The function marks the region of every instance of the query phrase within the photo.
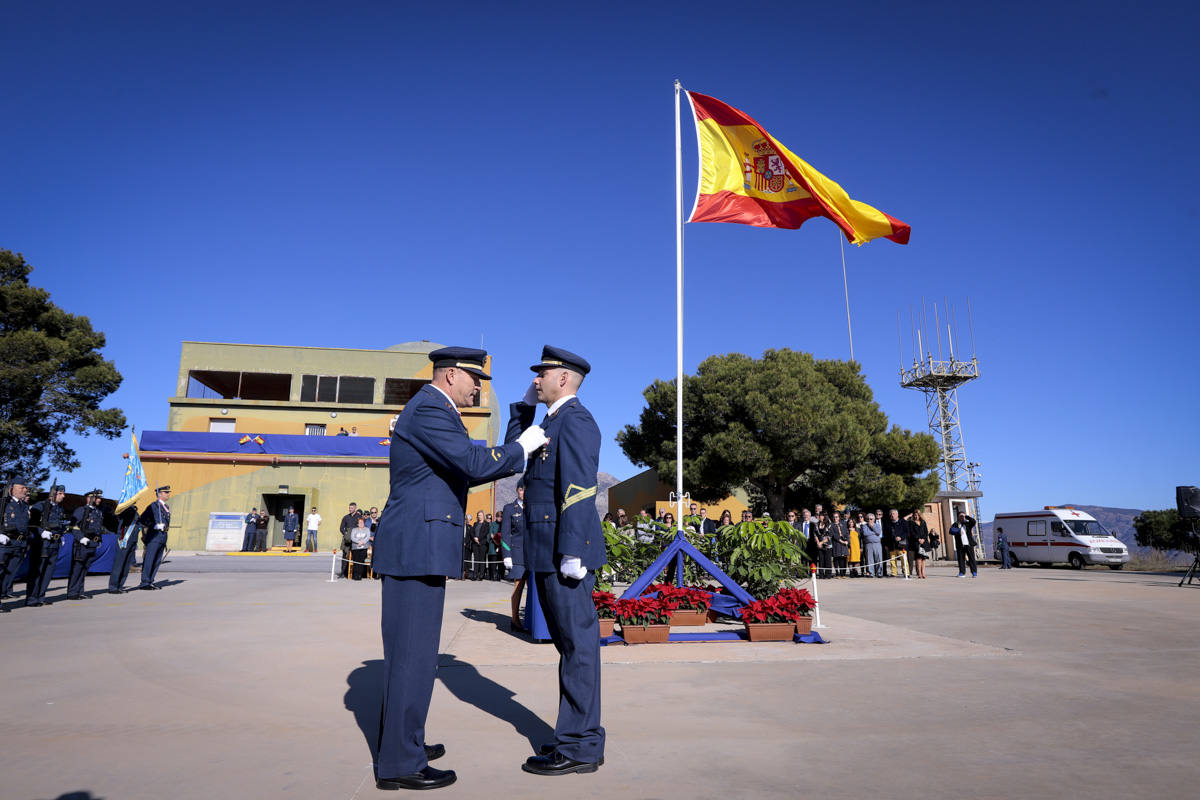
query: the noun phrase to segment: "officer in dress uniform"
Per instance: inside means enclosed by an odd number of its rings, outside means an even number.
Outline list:
[[[103,512],[99,505],[102,495],[101,490],[95,489],[85,496],[85,504],[74,512],[73,518],[78,531],[73,548],[71,568],[67,588],[67,600],[90,599],[84,592],[86,575],[97,556],[103,533]]]
[[[141,514],[139,521],[143,530],[144,549],[141,582],[139,588],[145,590],[156,590],[160,588],[153,583],[162,560],[167,541],[167,536],[170,525],[170,510],[167,504],[170,494],[170,486],[161,486],[156,489],[156,500]]]
[[[536,583],[537,595],[553,642],[560,655],[559,676],[560,701],[554,743],[546,745],[521,766],[527,772],[543,775],[595,772],[603,762],[605,731],[601,724],[601,683],[598,621],[592,597],[596,571],[606,562],[605,544],[595,503],[600,442],[599,427],[575,394],[591,367],[585,359],[564,349],[548,345],[543,348],[541,361],[530,368],[537,374],[523,401],[512,405],[507,437],[532,421],[538,401],[549,407],[543,426],[549,443],[531,458],[525,473],[526,534],[524,552],[526,569]]]
[[[124,585],[135,558],[140,525],[136,504],[123,510],[118,516],[117,549],[114,553],[114,558],[110,575],[108,593],[113,594],[120,594],[126,592]]]
[[[50,488],[49,498],[31,507],[31,528],[37,533],[29,539],[29,570],[27,576],[26,607],[35,607],[47,605],[45,595],[54,573],[62,542],[62,538],[68,527],[68,517],[61,504],[65,496],[65,486],[55,485]]]
[[[515,584],[511,599],[511,628],[513,632],[526,632],[519,618],[520,603],[526,581],[523,544],[525,532],[524,497],[524,484],[522,480],[516,487],[517,499],[503,507],[501,518],[501,551],[507,576],[513,579]]]
[[[26,553],[26,544],[29,521],[29,510],[25,500],[27,494],[29,478],[19,476],[12,479],[0,505],[0,599],[13,599],[11,592],[15,575]],[[0,612],[6,613],[11,610],[0,605]]]
[[[429,767],[428,761],[444,755],[444,746],[425,744],[425,722],[435,681],[446,577],[460,574],[461,536],[468,488],[519,472],[529,454],[546,441],[541,429],[533,426],[503,446],[487,447],[472,443],[457,409],[471,406],[482,380],[490,380],[483,367],[487,354],[484,350],[451,346],[430,352],[434,377],[405,406],[395,423],[390,446],[390,493],[376,533],[373,567],[382,577],[382,628],[385,668],[377,764],[378,789],[432,789],[452,784],[456,773]]]

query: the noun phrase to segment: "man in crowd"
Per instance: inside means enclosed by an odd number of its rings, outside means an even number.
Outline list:
[[[245,527],[242,552],[250,552],[254,550],[255,546],[257,532],[258,510],[255,506],[245,517]]]
[[[520,472],[529,454],[547,442],[541,427],[531,426],[504,446],[487,447],[471,442],[458,409],[473,406],[482,381],[491,379],[483,368],[487,353],[478,349],[448,346],[429,353],[433,366],[432,382],[423,386],[404,407],[396,422],[390,444],[390,493],[377,531],[373,567],[382,577],[382,631],[384,650],[383,695],[377,752],[377,787],[381,789],[431,789],[451,785],[456,779],[455,773],[429,767],[428,762],[445,754],[444,746],[425,744],[426,719],[436,676],[446,577],[460,573],[460,532],[469,487]]]
[[[959,572],[957,577],[964,577],[967,564],[969,563],[972,578],[977,577],[977,565],[975,552],[976,542],[974,531],[976,522],[974,518],[961,511],[957,514],[956,522],[950,528],[950,538],[955,542]]]
[[[254,550],[258,552],[267,552],[267,530],[271,518],[269,512],[265,508],[256,516],[255,523],[255,539]]]
[[[882,544],[883,533],[881,524],[874,513],[867,513],[866,522],[860,529],[860,534],[864,550],[864,562],[866,566],[866,573],[868,577],[883,578],[884,574],[882,561],[883,557]]]
[[[601,671],[598,622],[592,599],[596,571],[606,562],[605,543],[595,505],[601,435],[595,420],[578,399],[577,391],[591,367],[585,359],[564,349],[548,345],[543,348],[541,360],[530,368],[537,374],[522,401],[512,405],[506,440],[515,440],[520,430],[533,422],[537,402],[546,404],[545,436],[550,440],[530,461],[524,476],[529,512],[525,556],[552,641],[560,655],[558,688],[560,697],[554,740],[521,765],[526,772],[549,776],[596,771],[604,763],[605,731],[601,724]]]
[[[167,503],[171,492],[170,487],[165,485],[156,488],[156,500],[148,506],[139,519],[143,530],[144,549],[141,581],[139,588],[143,590],[154,590],[161,589],[154,582],[165,551],[170,523],[170,509]]]
[[[743,510],[741,514],[741,522],[752,522],[754,518],[752,512],[749,510]]]
[[[50,488],[49,498],[31,507],[31,514],[33,535],[29,537],[29,561],[26,590],[26,607],[37,607],[47,604],[45,597],[48,586],[53,577],[63,537],[67,530],[69,519],[61,504],[65,496],[65,486],[55,485]]]
[[[341,552],[342,562],[341,572],[343,577],[349,577],[349,568],[351,557],[351,533],[357,526],[357,520],[358,512],[356,503],[350,502],[348,508],[348,513],[342,518],[339,528],[342,538]]]
[[[309,514],[306,518],[306,527],[307,535],[305,545],[305,551],[314,553],[318,552],[318,531],[321,520],[321,516],[317,511],[317,507],[313,506]]]
[[[487,555],[487,539],[490,532],[490,523],[486,522],[483,511],[478,511],[472,532],[472,580],[482,580],[486,578]]]
[[[25,501],[29,478],[15,476],[9,484],[0,507],[0,599],[9,599],[13,597],[11,591],[16,572],[25,556],[29,522],[29,508]],[[6,613],[11,610],[0,605],[0,611]]]
[[[891,554],[894,575],[898,577],[906,577],[907,571],[906,555],[909,530],[907,520],[901,519],[897,509],[893,508],[889,512],[888,519],[884,521],[883,528],[887,547]]]
[[[98,488],[85,495],[85,505],[76,509],[73,518],[77,531],[72,551],[72,560],[67,589],[67,599],[74,600],[90,598],[84,592],[86,576],[97,556],[103,533],[103,512],[99,505],[102,498],[102,491]]]

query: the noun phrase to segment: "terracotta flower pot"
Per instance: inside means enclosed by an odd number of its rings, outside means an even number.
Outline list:
[[[601,618],[598,620],[599,624],[599,634],[600,638],[605,638],[613,635],[615,620],[611,618]]]
[[[811,633],[813,621],[812,616],[805,616],[803,617],[799,617],[795,622],[795,631],[797,634],[804,635]]]
[[[751,642],[764,641],[790,641],[794,635],[795,624],[791,622],[781,623],[754,623],[744,622],[748,638]]]
[[[670,630],[670,624],[644,626],[638,625],[632,625],[628,626],[622,625],[621,634],[625,641],[630,644],[653,643],[667,643]]]
[[[670,626],[703,626],[707,620],[708,611],[677,609],[671,613]]]

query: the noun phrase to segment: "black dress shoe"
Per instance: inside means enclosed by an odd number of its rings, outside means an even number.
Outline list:
[[[112,594],[120,594],[124,593],[123,590],[119,589],[109,589],[108,588],[107,593]]]
[[[400,776],[385,778],[377,778],[377,788],[383,790],[394,790],[403,789],[420,790],[440,788],[453,784],[456,780],[456,773],[452,771],[443,771],[427,766],[418,772]]]
[[[68,595],[65,599],[70,600],[79,600],[86,599],[85,597],[81,596],[72,596]]]
[[[554,776],[575,773],[589,773],[596,772],[603,761],[602,757],[599,762],[584,762],[571,759],[557,752],[546,755],[530,756],[522,766],[522,770],[533,774]]]
[[[424,750],[427,761],[435,760],[444,756],[446,752],[445,746],[441,744],[428,745],[424,745]]]
[[[541,756],[548,756],[554,753],[556,749],[556,745],[553,743],[540,745],[538,748],[538,754]],[[604,766],[605,760],[602,755],[596,763],[599,766]]]
[[[36,607],[44,605],[43,601],[29,601],[27,600],[25,604],[26,607]]]

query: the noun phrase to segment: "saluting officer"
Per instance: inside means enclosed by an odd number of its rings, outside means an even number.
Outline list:
[[[114,553],[113,565],[110,573],[108,593],[115,594],[125,593],[124,585],[135,558],[140,527],[137,505],[133,505],[121,512],[118,517],[117,549]]]
[[[156,489],[156,500],[141,514],[139,521],[143,529],[144,549],[141,582],[139,588],[145,590],[156,590],[160,588],[153,583],[162,560],[167,541],[167,535],[170,525],[170,509],[167,503],[171,491],[170,486],[161,486]]]
[[[29,479],[24,477],[14,477],[9,485],[0,508],[0,599],[13,599],[11,592],[16,572],[20,566],[25,555],[29,518],[29,510],[25,501]],[[6,613],[11,610],[0,605],[0,612]]]
[[[382,628],[385,668],[376,772],[379,789],[433,789],[452,784],[456,773],[429,767],[428,761],[445,755],[444,746],[425,744],[425,724],[436,674],[446,577],[460,574],[461,527],[469,487],[520,472],[528,455],[546,440],[540,428],[531,426],[511,443],[491,448],[472,443],[457,409],[471,406],[483,380],[491,380],[483,368],[487,354],[484,350],[449,346],[429,353],[433,366],[432,382],[423,386],[405,406],[395,423],[390,448],[390,494],[376,533],[373,570],[382,575]]]
[[[531,458],[525,476],[526,534],[523,551],[527,573],[531,574],[553,643],[560,654],[559,677],[560,700],[554,743],[545,745],[522,765],[524,771],[545,776],[595,772],[603,762],[605,731],[601,724],[601,670],[598,623],[592,596],[596,572],[606,561],[605,545],[596,505],[600,428],[575,395],[591,367],[584,358],[561,348],[545,345],[541,361],[530,368],[537,374],[523,401],[512,405],[507,438],[533,419],[538,401],[549,408],[543,426],[549,443]]]
[[[97,556],[103,533],[103,512],[99,505],[102,495],[101,490],[95,489],[85,496],[85,504],[74,512],[73,519],[78,530],[72,554],[71,568],[67,590],[67,600],[90,599],[84,592],[86,574]]]
[[[29,539],[29,571],[27,575],[26,607],[36,607],[48,604],[44,596],[53,577],[62,542],[62,537],[68,526],[68,517],[61,504],[65,496],[65,486],[53,485],[47,499],[31,507],[31,518],[37,522],[32,526],[37,533]]]

